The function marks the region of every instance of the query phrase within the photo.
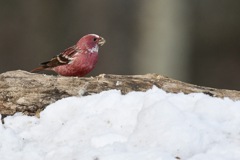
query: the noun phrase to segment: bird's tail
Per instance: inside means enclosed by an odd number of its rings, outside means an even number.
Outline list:
[[[32,70],[30,71],[32,72],[39,72],[46,69],[46,67],[42,66],[36,68]]]

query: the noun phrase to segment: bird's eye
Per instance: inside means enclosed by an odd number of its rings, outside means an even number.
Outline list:
[[[97,39],[98,38],[94,38],[93,41],[96,41]]]

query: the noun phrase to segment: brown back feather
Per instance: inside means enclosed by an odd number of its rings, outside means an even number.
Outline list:
[[[72,59],[71,59],[74,54],[80,51],[80,50],[75,47],[77,46],[73,46],[68,48],[58,55],[54,57],[49,61],[48,61],[41,63],[41,66],[32,70],[31,72],[38,72],[44,70],[49,69],[62,65],[68,64]]]

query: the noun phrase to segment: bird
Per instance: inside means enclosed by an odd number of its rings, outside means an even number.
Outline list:
[[[99,46],[105,45],[106,41],[103,37],[101,37],[96,34],[88,34],[84,36],[83,36],[76,44],[68,48],[48,61],[44,62],[38,67],[32,70],[31,72],[39,72],[45,70],[50,70],[54,71],[60,75],[65,76],[70,76],[83,77],[94,69],[96,64],[98,60],[98,56]]]

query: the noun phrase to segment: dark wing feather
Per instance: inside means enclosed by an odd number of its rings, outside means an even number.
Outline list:
[[[46,69],[56,67],[58,66],[67,64],[71,62],[72,60],[73,55],[80,51],[81,50],[77,49],[75,45],[73,46],[68,48],[58,55],[54,57],[49,61],[48,61],[41,63],[41,66],[31,71],[32,72],[40,71]]]

